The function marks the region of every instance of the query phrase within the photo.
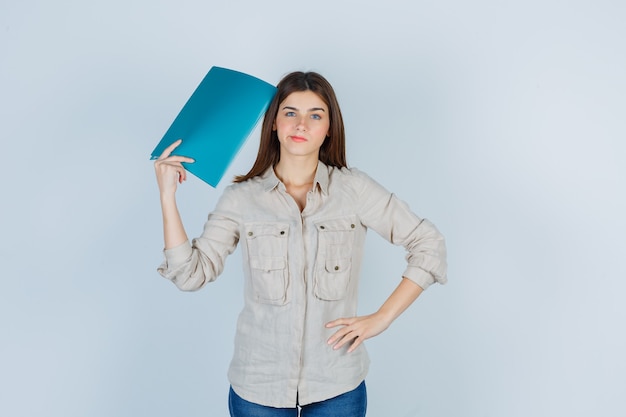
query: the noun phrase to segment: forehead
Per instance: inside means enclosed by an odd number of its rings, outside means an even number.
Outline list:
[[[288,95],[280,104],[280,108],[287,106],[294,107],[301,110],[307,110],[313,108],[322,108],[327,110],[328,106],[327,106],[322,98],[316,93],[307,89],[306,91],[302,91],[294,92]]]

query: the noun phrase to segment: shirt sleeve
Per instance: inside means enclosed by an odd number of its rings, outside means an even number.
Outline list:
[[[359,217],[365,226],[375,231],[387,240],[396,245],[402,245],[407,251],[406,257],[407,265],[403,275],[425,289],[435,282],[442,284],[447,283],[447,276],[446,249],[444,237],[430,221],[419,217],[411,211],[407,204],[388,191],[364,173],[353,169],[358,185]]]
[[[215,280],[223,271],[226,258],[235,250],[239,240],[239,220],[235,210],[237,206],[231,189],[227,188],[217,204],[216,208],[208,217],[201,236],[176,247],[164,250],[165,261],[156,269],[162,276],[171,281],[180,289],[184,291],[194,291],[200,289],[207,283]]]

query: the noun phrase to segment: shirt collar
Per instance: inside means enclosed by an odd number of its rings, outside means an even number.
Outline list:
[[[316,184],[319,185],[321,192],[326,195],[328,194],[328,188],[330,172],[330,168],[326,165],[320,161],[318,161],[318,165],[314,182],[314,188]]]
[[[318,165],[315,176],[314,181],[314,189],[318,184],[323,195],[328,193],[329,176],[330,174],[329,167],[322,162],[318,160]],[[282,184],[276,175],[273,167],[270,167],[263,175],[261,180],[262,182],[264,191],[268,192],[272,190]]]

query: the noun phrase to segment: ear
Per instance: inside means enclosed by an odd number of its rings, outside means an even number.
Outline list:
[[[272,130],[275,131],[277,130],[276,122],[274,121],[272,126]]]

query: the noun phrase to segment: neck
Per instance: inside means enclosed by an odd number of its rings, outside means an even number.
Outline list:
[[[285,185],[302,186],[312,184],[314,180],[317,168],[318,162],[317,158],[301,158],[281,158],[274,168],[276,175]]]

